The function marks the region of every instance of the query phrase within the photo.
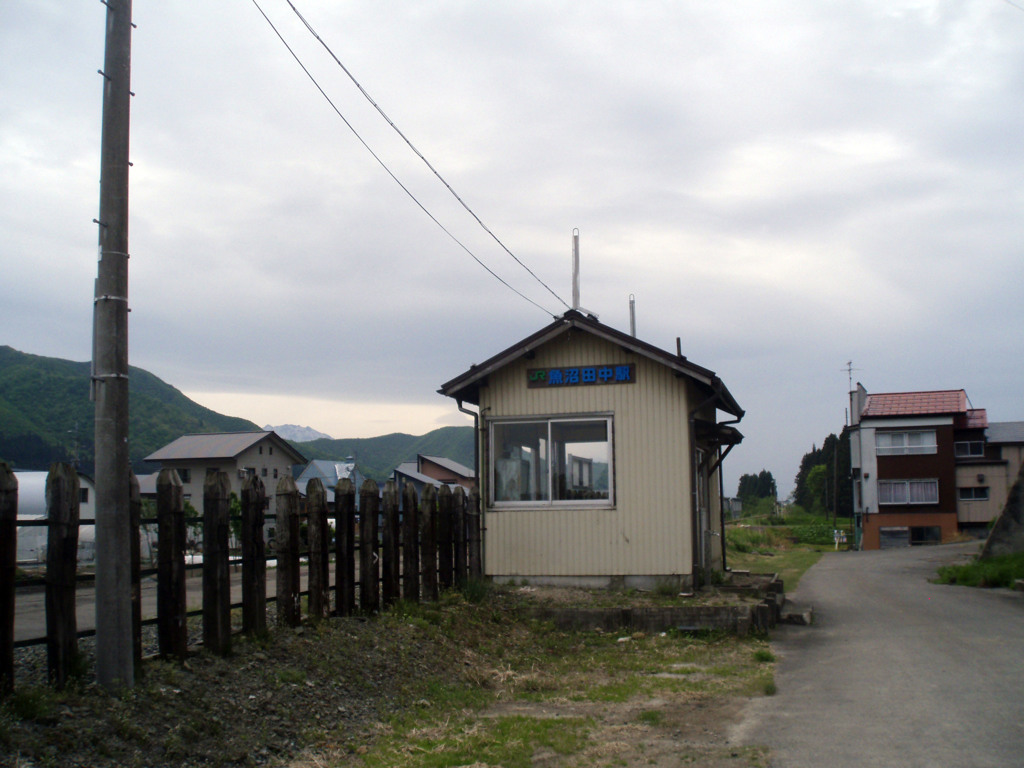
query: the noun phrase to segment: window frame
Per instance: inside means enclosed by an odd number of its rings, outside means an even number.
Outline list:
[[[939,504],[939,483],[937,478],[887,479],[877,480],[878,506],[933,506]],[[912,484],[927,484],[934,488],[934,498],[921,501],[913,501],[911,488]],[[883,500],[883,487],[893,488],[903,487],[903,500],[891,500],[893,494],[889,493],[890,500]]]
[[[991,497],[990,486],[968,486],[968,487],[958,487],[958,501],[965,502],[970,502],[989,501]],[[984,495],[979,495],[979,492],[984,492]],[[964,496],[967,491],[968,495]]]
[[[985,441],[981,440],[954,441],[954,456],[958,459],[981,458],[985,457]],[[961,452],[962,446],[967,446],[966,452]],[[981,448],[976,452],[973,451],[979,447]]]
[[[614,414],[601,412],[593,413],[546,415],[528,415],[490,419],[488,425],[488,505],[496,510],[535,509],[615,508]],[[552,437],[558,425],[586,423],[584,422],[604,422],[607,448],[607,498],[587,499],[564,499],[556,498],[554,463],[551,456],[552,446],[563,443]],[[526,425],[531,424],[544,425],[545,452],[542,463],[546,479],[545,498],[524,500],[498,500],[498,451],[495,446],[500,427],[511,425]],[[569,452],[565,459],[587,464],[593,482],[593,460],[575,456]],[[572,472],[573,465],[566,468]]]
[[[902,429],[894,430],[887,429],[875,431],[875,451],[878,456],[930,455],[938,453],[937,438],[937,431],[933,429]],[[931,436],[931,443],[912,446],[910,438],[912,436]],[[902,437],[902,444],[897,446],[891,445],[884,446],[880,444],[880,439],[884,436],[891,441],[897,435]]]

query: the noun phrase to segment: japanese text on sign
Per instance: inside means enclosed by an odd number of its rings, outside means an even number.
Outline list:
[[[589,385],[626,384],[635,382],[635,364],[625,364],[527,369],[527,382],[529,388],[545,388]]]

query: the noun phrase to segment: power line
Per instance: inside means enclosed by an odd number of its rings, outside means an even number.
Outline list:
[[[460,204],[492,239],[537,281],[567,308],[572,308],[507,247],[465,202],[449,183],[415,146],[363,87],[299,11],[291,0],[285,0],[309,32],[322,46],[367,100],[422,161]]]
[[[326,93],[312,74],[287,42],[256,0],[251,1],[299,66],[335,112],[357,139],[392,179],[419,208],[450,238],[478,264],[507,288],[545,313],[550,316],[556,316],[544,307],[515,288],[489,267],[443,225],[416,197],[397,177],[367,143]]]

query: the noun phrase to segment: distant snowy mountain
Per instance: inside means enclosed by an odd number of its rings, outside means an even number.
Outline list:
[[[279,436],[287,440],[298,442],[306,442],[321,439],[334,439],[329,435],[325,434],[307,426],[289,425],[272,426],[270,425],[264,426],[263,430],[276,432]]]

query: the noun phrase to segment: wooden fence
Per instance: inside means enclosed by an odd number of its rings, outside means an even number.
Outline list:
[[[276,622],[282,626],[297,626],[303,621],[301,596],[307,595],[307,621],[319,621],[330,615],[373,614],[398,601],[436,601],[442,589],[457,588],[482,575],[478,494],[457,488],[426,486],[420,496],[410,484],[400,490],[389,480],[381,494],[372,479],[362,485],[357,513],[355,484],[345,478],[336,485],[334,511],[328,509],[326,490],[320,480],[310,480],[303,500],[291,477],[279,480],[273,502],[277,534],[272,558],[276,559]],[[241,559],[232,559],[229,549],[229,484],[226,472],[208,472],[203,492],[202,642],[212,653],[229,654],[232,635],[231,610],[241,607],[241,632],[259,635],[267,630],[267,543],[264,539],[265,510],[269,507],[266,489],[258,477],[247,478],[241,493]],[[183,660],[188,652],[188,611],[186,593],[186,521],[181,481],[175,470],[165,469],[157,477],[156,520],[142,520],[138,483],[132,475],[131,513],[134,626],[136,669],[141,671],[143,622],[141,611],[141,575],[157,575],[157,642],[160,656]],[[84,579],[77,571],[77,539],[80,522],[78,476],[70,465],[54,464],[47,479],[48,539],[45,585],[46,637],[16,644],[47,644],[49,681],[58,688],[64,687],[77,654],[76,585]],[[14,631],[16,580],[17,479],[9,467],[0,461],[0,697],[14,689]],[[143,572],[138,547],[140,524],[157,524],[157,568]],[[241,566],[241,604],[231,604],[231,566]],[[307,576],[307,589],[301,589],[303,566]],[[309,547],[301,541],[304,522]],[[330,569],[333,558],[334,586]]]

